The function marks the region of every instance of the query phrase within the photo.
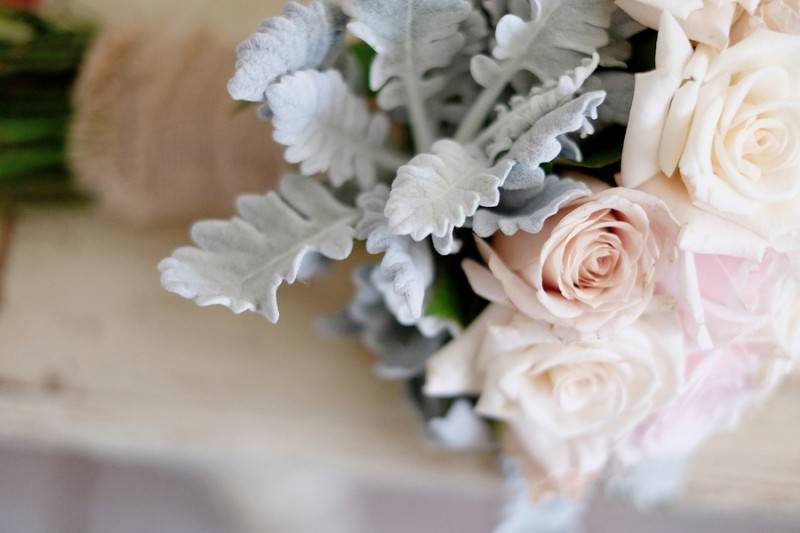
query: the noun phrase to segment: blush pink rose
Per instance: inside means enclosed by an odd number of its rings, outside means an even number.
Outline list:
[[[712,435],[722,430],[733,430],[745,411],[760,404],[788,372],[790,362],[783,352],[773,350],[774,346],[762,339],[755,339],[750,343],[739,343],[723,348],[692,353],[687,357],[686,385],[678,399],[669,407],[647,419],[616,449],[616,456],[624,464],[633,464],[646,460],[651,460],[682,457],[692,452]]]
[[[760,262],[724,255],[684,253],[665,276],[659,279],[658,292],[674,297],[681,312],[683,326],[689,340],[697,346],[706,349],[734,344],[741,339],[765,338],[774,339],[772,332],[779,308],[783,305],[781,298],[785,281],[793,277],[792,266],[787,256],[769,248]]]
[[[683,390],[672,405],[648,418],[619,447],[617,454],[623,463],[630,464],[644,460],[685,456],[717,431],[734,428],[744,412],[762,402],[791,369],[797,356],[798,340],[795,331],[800,309],[800,298],[789,257],[769,249],[760,262],[727,256],[706,254],[684,254],[678,265],[659,281],[658,292],[674,296],[682,319],[687,353]]]
[[[528,317],[585,334],[594,333],[602,328],[617,329],[633,323],[646,308],[653,294],[657,277],[668,269],[675,256],[679,226],[664,202],[656,197],[640,191],[622,188],[609,188],[592,195],[576,200],[548,220],[539,234],[520,232],[512,236],[499,235],[492,240],[492,244],[479,243],[489,270],[473,261],[465,261],[464,268],[475,292],[491,301],[512,307]]]

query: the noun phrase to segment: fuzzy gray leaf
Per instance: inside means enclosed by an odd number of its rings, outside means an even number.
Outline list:
[[[524,134],[515,141],[509,152],[509,156],[520,163],[534,169],[539,167],[543,163],[551,161],[558,156],[562,149],[559,137],[567,133],[578,132],[582,134],[589,134],[593,132],[593,128],[588,119],[597,118],[597,110],[605,98],[605,93],[601,91],[591,91],[571,100],[543,116]]]
[[[273,322],[278,321],[277,289],[284,282],[293,283],[308,252],[316,252],[330,259],[342,260],[349,256],[352,249],[354,226],[359,216],[358,210],[341,204],[321,185],[312,179],[295,175],[283,177],[279,193],[271,192],[265,195],[243,195],[237,201],[238,216],[226,221],[205,221],[194,224],[192,237],[197,246],[180,248],[159,264],[162,285],[169,291],[194,300],[200,305],[225,305],[237,313],[248,311],[259,312]]]
[[[444,416],[434,418],[428,421],[427,428],[437,443],[448,449],[462,451],[479,451],[491,449],[493,443],[491,433],[486,421],[482,420],[476,413],[471,403],[465,399],[461,399],[454,402],[448,411]]]
[[[375,272],[381,273],[377,265],[365,264],[356,269],[352,276],[357,289],[354,298],[341,313],[320,323],[323,328],[333,333],[360,336],[362,341],[380,360],[376,365],[376,374],[387,379],[408,379],[423,373],[427,359],[441,347],[447,338],[446,332],[433,337],[426,337],[415,327],[404,326],[398,322],[387,306],[383,292],[374,285]]]
[[[407,236],[397,235],[390,230],[389,222],[384,213],[390,192],[386,185],[378,185],[373,190],[361,194],[356,202],[363,212],[363,216],[356,228],[356,238],[366,241],[367,251],[371,254],[384,254],[380,267],[381,272],[394,296],[390,305],[398,319],[403,325],[414,325],[422,316],[426,291],[433,281],[433,258],[429,245],[424,242],[416,242]]]
[[[501,18],[497,25],[495,37],[497,44],[492,53],[494,59],[484,58],[475,62],[473,72],[477,81],[489,79],[485,72],[480,72],[491,63],[495,63],[494,71],[499,72],[501,77],[492,79],[491,84],[501,83],[505,85],[520,70],[528,71],[542,81],[553,79],[566,70],[580,63],[581,59],[592,54],[609,43],[608,30],[615,7],[612,0],[531,0],[532,19],[527,21],[517,15],[509,14]]]
[[[569,179],[549,176],[543,179],[540,186],[521,190],[502,191],[499,205],[495,208],[478,210],[473,219],[473,231],[482,238],[487,238],[499,231],[507,235],[512,235],[519,231],[536,234],[541,230],[546,220],[557,213],[562,206],[575,199],[590,194],[589,188],[582,183]]]
[[[486,149],[488,157],[493,160],[500,154],[509,150],[517,138],[527,131],[540,119],[569,101],[580,89],[598,65],[599,57],[595,54],[590,58],[584,59],[578,67],[545,84],[541,87],[533,89],[528,96],[515,96],[511,98],[509,106],[502,105],[497,107],[498,115],[494,122],[480,133],[472,144]]]
[[[461,120],[480,92],[480,87],[473,79],[470,73],[470,61],[472,57],[486,48],[488,39],[490,33],[488,24],[483,14],[479,9],[475,9],[466,20],[461,23],[460,31],[464,36],[464,44],[462,48],[454,57],[448,66],[435,73],[444,80],[444,86],[433,97],[430,103],[430,112],[441,121],[456,126]]]
[[[628,39],[646,28],[629,16],[626,12],[619,8],[612,13],[612,21],[609,30],[609,44],[598,50],[600,57],[602,67],[617,68],[624,68],[632,52],[632,47]]]
[[[370,70],[370,85],[373,90],[380,91],[378,102],[383,109],[391,110],[405,105],[408,109],[418,148],[423,151],[429,148],[436,136],[428,117],[425,102],[436,92],[444,88],[445,80],[440,76],[431,75],[432,70],[448,66],[457,52],[464,46],[465,38],[459,31],[459,26],[471,13],[471,5],[463,0],[345,0],[344,10],[353,18],[348,27],[353,34],[368,43],[377,53]]]
[[[316,68],[324,64],[338,48],[342,41],[345,21],[340,9],[318,0],[306,6],[291,1],[286,7],[283,15],[266,20],[250,38],[238,45],[236,71],[228,85],[229,92],[234,99],[255,102],[262,101],[269,86],[283,75],[298,70]]]
[[[399,169],[385,210],[392,232],[401,235],[410,235],[415,240],[420,241],[432,234],[445,244],[451,238],[454,227],[462,227],[467,218],[473,215],[479,206],[495,206],[499,200],[499,190],[512,166],[511,162],[504,162],[490,168],[480,154],[475,154],[452,140],[441,140],[434,144],[431,154],[421,154]]]
[[[606,71],[594,75],[588,79],[585,85],[586,90],[602,90],[606,92],[606,98],[598,110],[598,128],[611,124],[616,124],[627,126],[629,114],[632,105],[634,86],[634,75],[628,72],[612,71]]]
[[[326,172],[332,184],[338,187],[354,177],[363,189],[375,183],[379,166],[393,171],[404,162],[404,158],[390,152],[383,147],[388,135],[389,120],[381,114],[370,114],[365,100],[352,94],[339,73],[332,70],[322,72],[310,70],[297,72],[284,77],[267,90],[268,101],[273,113],[274,140],[286,146],[285,159],[291,163],[300,163],[300,171],[307,176]]]

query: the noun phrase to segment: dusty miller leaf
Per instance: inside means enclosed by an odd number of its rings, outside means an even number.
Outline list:
[[[427,427],[429,432],[440,445],[449,449],[463,451],[475,451],[491,449],[493,443],[491,432],[487,423],[476,414],[471,402],[465,399],[461,399],[454,402],[448,411],[444,416],[434,418],[428,421]]]
[[[608,30],[615,7],[612,0],[530,0],[532,18],[529,22],[514,14],[504,15],[498,23],[495,34],[497,44],[492,52],[493,58],[478,56],[474,59],[472,72],[477,82],[487,87],[506,85],[519,70],[530,72],[542,81],[553,79],[566,70],[580,63],[581,59],[592,54],[609,43]]]
[[[473,219],[473,231],[482,238],[487,238],[499,231],[507,235],[512,235],[519,231],[535,234],[541,230],[546,220],[557,213],[562,206],[577,198],[587,195],[591,192],[584,184],[570,179],[563,179],[556,176],[548,176],[541,181],[541,185],[520,190],[502,191],[499,205],[491,209],[479,209]]]
[[[358,210],[341,204],[321,185],[312,179],[295,175],[287,175],[282,180],[279,192],[271,192],[264,195],[242,195],[237,201],[238,216],[228,220],[201,221],[193,226],[192,237],[197,246],[180,248],[159,264],[162,285],[169,291],[194,300],[200,305],[225,305],[236,313],[251,311],[259,312],[274,323],[279,317],[276,295],[278,287],[284,282],[294,283],[304,258],[312,251],[331,259],[342,260],[350,255],[354,234],[354,226],[359,217]]]
[[[558,79],[546,83],[541,87],[533,89],[528,96],[512,96],[508,106],[502,105],[497,107],[498,115],[494,122],[479,134],[474,144],[484,148],[492,161],[500,154],[509,150],[515,141],[541,118],[570,100],[580,89],[596,68],[599,59],[596,53],[592,57],[584,59],[578,67],[563,74]]]
[[[344,17],[339,8],[317,0],[306,7],[296,2],[290,2],[286,7],[282,16],[270,18],[261,24],[256,32],[238,46],[236,70],[228,85],[229,92],[234,99],[256,102],[263,101],[268,87],[283,75],[298,70],[316,68],[324,64],[335,52],[343,41]]]
[[[423,373],[427,359],[443,345],[447,337],[444,332],[430,338],[424,335],[417,328],[401,325],[387,306],[383,292],[375,286],[374,280],[376,273],[381,273],[377,265],[365,264],[357,268],[353,273],[353,279],[357,289],[354,298],[343,311],[321,323],[323,329],[337,334],[352,335],[359,335],[364,345],[380,359],[375,368],[377,375],[387,379],[408,379]]]
[[[450,242],[454,228],[463,226],[467,218],[473,215],[479,206],[496,206],[499,200],[499,189],[503,184],[511,166],[510,162],[502,162],[491,168],[480,154],[475,154],[452,140],[441,140],[434,143],[431,154],[421,154],[399,169],[385,210],[392,232],[401,235],[410,235],[415,240],[420,241],[432,234],[441,243]]]
[[[395,311],[399,321],[406,325],[414,325],[422,316],[426,291],[433,281],[433,257],[427,242],[416,242],[407,236],[397,235],[390,230],[389,222],[384,213],[385,208],[390,192],[386,185],[378,185],[373,190],[361,194],[356,202],[363,212],[363,216],[356,228],[356,238],[366,241],[367,251],[371,254],[384,254],[380,266],[383,276],[388,280],[391,292],[396,296]]]
[[[600,57],[600,63],[603,67],[616,68],[624,68],[632,53],[632,47],[627,39],[646,28],[637,22],[621,9],[617,8],[612,14],[612,18],[611,25],[609,29],[609,44],[598,50]]]
[[[339,73],[333,70],[323,72],[308,70],[285,76],[267,90],[267,98],[273,112],[274,140],[287,147],[284,158],[291,163],[300,163],[300,171],[307,176],[327,172],[330,182],[337,187],[355,177],[363,189],[375,184],[378,167],[385,167],[393,170],[404,162],[403,158],[391,153],[383,147],[388,135],[389,120],[381,114],[370,114],[365,100],[352,94]]]
[[[457,125],[463,117],[480,92],[480,87],[473,79],[470,73],[470,61],[473,56],[481,52],[486,48],[490,31],[485,17],[479,9],[474,9],[470,15],[460,26],[460,31],[464,36],[464,44],[462,48],[454,57],[448,66],[436,74],[444,78],[444,87],[436,93],[431,101],[430,112],[440,120],[448,124]]]
[[[607,96],[598,111],[598,129],[611,124],[616,124],[627,126],[629,114],[632,105],[634,85],[634,75],[628,72],[612,71],[597,73],[588,79],[585,85],[585,90],[604,90]]]
[[[404,106],[408,108],[418,149],[427,150],[437,135],[431,126],[425,103],[435,93],[444,87],[444,78],[431,74],[431,70],[448,66],[457,52],[463,47],[465,40],[458,27],[470,14],[472,6],[464,0],[345,0],[344,10],[354,19],[347,27],[353,34],[369,44],[378,53],[370,71],[370,87],[379,92],[378,103],[384,109],[389,110]]]
[[[525,133],[516,140],[509,151],[509,157],[531,169],[533,176],[544,173],[539,167],[544,163],[551,161],[557,157],[563,148],[559,139],[564,134],[575,132],[583,134],[590,134],[593,130],[589,118],[597,118],[597,109],[605,99],[605,93],[601,91],[592,91],[571,100],[543,116]],[[526,183],[507,183],[505,188],[528,188]]]

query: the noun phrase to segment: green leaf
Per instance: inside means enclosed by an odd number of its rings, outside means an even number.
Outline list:
[[[376,93],[369,88],[369,79],[371,66],[377,54],[368,44],[362,41],[358,41],[349,47],[349,51],[354,55],[361,69],[362,75],[362,81],[363,87],[368,94],[373,95]]]
[[[432,288],[431,298],[425,314],[427,316],[434,316],[446,319],[454,320],[459,323],[462,323],[462,316],[458,286],[455,280],[451,277],[447,271],[440,268],[436,279]]]
[[[0,182],[11,177],[23,174],[32,173],[60,165],[65,161],[65,151],[63,145],[51,145],[36,145],[29,147],[0,150]]]
[[[67,126],[67,119],[64,117],[34,117],[32,118],[0,119],[0,145],[7,144],[26,143],[38,141],[59,139],[64,138]]]

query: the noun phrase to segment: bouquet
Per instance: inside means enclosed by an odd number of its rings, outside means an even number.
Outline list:
[[[733,426],[744,411],[761,402],[791,369],[800,352],[800,285],[796,260],[800,234],[800,7],[797,2],[764,0],[484,0],[345,0],[341,6],[329,2],[289,3],[282,16],[268,20],[241,46],[229,91],[235,99],[257,103],[297,172],[283,177],[278,192],[240,196],[234,219],[196,223],[191,234],[197,246],[178,249],[160,264],[163,287],[202,305],[223,304],[237,313],[255,311],[276,323],[278,286],[317,275],[330,260],[345,260],[359,241],[376,260],[354,270],[355,298],[340,314],[325,321],[326,328],[359,336],[376,355],[378,377],[407,381],[431,436],[451,448],[491,447],[499,450],[518,495],[498,531],[550,531],[570,528],[592,486],[627,486],[640,496],[662,481],[635,474],[652,465],[677,464],[713,433]]]

